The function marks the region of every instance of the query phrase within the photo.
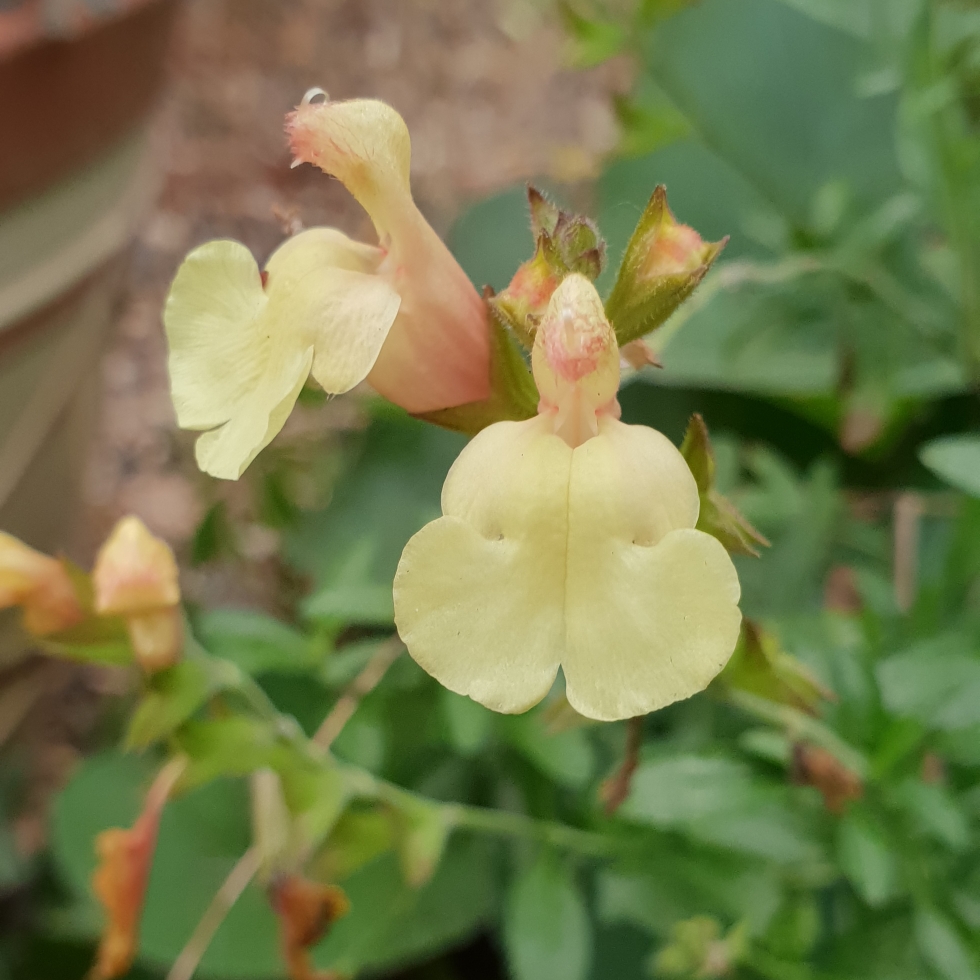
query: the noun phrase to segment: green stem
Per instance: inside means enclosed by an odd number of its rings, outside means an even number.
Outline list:
[[[376,799],[398,807],[408,803],[440,806],[449,826],[494,835],[535,841],[585,856],[599,858],[612,856],[624,851],[624,843],[621,839],[551,821],[539,820],[519,813],[456,803],[439,804],[430,799],[374,776],[365,770],[345,767],[345,777],[353,795]]]
[[[532,840],[588,857],[601,858],[609,857],[623,850],[622,842],[604,835],[551,821],[542,821],[517,813],[460,804],[447,804],[446,812],[453,826],[491,834],[498,836]]]

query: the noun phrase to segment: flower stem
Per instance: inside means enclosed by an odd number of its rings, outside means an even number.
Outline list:
[[[189,940],[175,961],[165,980],[191,980],[201,960],[222,922],[257,872],[260,864],[260,853],[258,848],[252,847],[240,858],[218,890],[196,926]]]
[[[500,836],[532,840],[586,856],[599,858],[608,857],[622,850],[622,843],[614,838],[551,821],[541,821],[519,813],[459,804],[447,804],[449,820],[453,826]]]

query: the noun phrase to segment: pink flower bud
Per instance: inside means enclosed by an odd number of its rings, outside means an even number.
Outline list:
[[[177,565],[171,550],[165,542],[153,536],[139,518],[132,516],[121,519],[100,550],[93,571],[96,610],[99,614],[125,617],[134,652],[145,670],[152,672],[171,665],[179,658],[183,642],[181,617],[178,608],[180,597]]]
[[[24,627],[34,636],[44,636],[69,628],[84,619],[84,612],[70,577],[62,561],[42,554],[10,535],[0,532],[0,608],[22,606]]]

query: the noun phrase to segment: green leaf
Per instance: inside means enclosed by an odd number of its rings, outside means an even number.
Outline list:
[[[205,660],[186,658],[175,665],[151,676],[147,681],[147,688],[130,721],[126,737],[126,747],[135,749],[144,748],[168,735],[190,718],[222,684],[220,673],[214,669],[215,665]]]
[[[634,774],[630,795],[618,811],[620,816],[666,828],[682,826],[698,819],[728,813],[751,803],[754,795],[750,774],[745,765],[725,758],[680,754],[642,763]]]
[[[667,829],[683,830],[695,839],[734,851],[766,857],[782,862],[810,861],[817,858],[820,852],[808,829],[787,806],[783,788],[768,786],[753,777],[745,765],[720,757],[676,755],[642,763],[634,775],[630,795],[617,813],[621,817]]]
[[[892,656],[877,665],[876,672],[883,702],[892,713],[915,718],[934,728],[943,729],[957,729],[980,723],[980,660],[972,655],[973,644],[968,634],[948,633],[919,643],[901,653]]]
[[[897,799],[912,817],[917,829],[943,844],[954,852],[964,851],[970,844],[970,827],[965,814],[946,788],[940,785],[925,783],[915,777],[904,781],[896,790]]]
[[[422,423],[394,410],[374,420],[367,432],[349,447],[347,469],[335,488],[330,505],[319,511],[304,512],[296,526],[283,531],[285,552],[290,563],[302,573],[311,575],[322,591],[356,586],[353,597],[366,602],[359,608],[338,602],[325,607],[330,614],[345,608],[367,619],[390,621],[391,585],[401,552],[411,535],[440,514],[440,493],[447,471],[466,441],[461,436]]]
[[[948,484],[974,497],[980,497],[980,435],[959,435],[940,438],[927,443],[919,450],[919,457],[923,464]]]
[[[202,613],[195,622],[196,632],[203,646],[214,656],[233,662],[247,674],[307,672],[321,663],[325,652],[322,643],[263,613],[252,610],[221,609]]]
[[[974,957],[966,943],[948,919],[935,909],[920,906],[915,915],[915,936],[924,960],[946,980],[976,980],[980,977]]]
[[[843,815],[838,826],[837,841],[837,854],[842,869],[854,887],[869,905],[876,907],[883,905],[896,895],[900,886],[898,861],[879,827],[869,819],[852,811]]]
[[[471,756],[478,752],[488,743],[493,727],[493,714],[482,705],[465,696],[460,695],[440,687],[439,696],[442,715],[445,720],[448,737],[454,749],[462,755]]]
[[[541,852],[531,865],[521,872],[512,885],[507,898],[504,921],[504,936],[511,973],[515,980],[586,980],[590,966],[592,939],[588,914],[570,868],[551,853]]]
[[[445,808],[440,805],[407,798],[397,805],[394,816],[396,829],[395,838],[396,849],[403,875],[407,884],[414,888],[419,888],[431,879],[445,850],[450,830],[450,825],[445,815]]]
[[[42,648],[56,656],[84,663],[92,663],[113,666],[127,666],[135,661],[125,622],[121,617],[98,617],[92,616],[76,626],[48,636],[39,641]]]
[[[701,415],[696,412],[691,418],[680,449],[681,453],[691,470],[697,484],[700,500],[700,508],[697,525],[697,529],[716,537],[730,552],[759,557],[758,548],[769,546],[768,540],[749,523],[733,504],[715,488],[715,461],[708,430]]]
[[[559,784],[574,789],[581,789],[588,784],[594,774],[596,766],[595,750],[588,732],[581,727],[558,732],[550,732],[546,729],[541,712],[530,712],[522,715],[501,718],[500,723],[505,737],[517,750],[541,772]]]

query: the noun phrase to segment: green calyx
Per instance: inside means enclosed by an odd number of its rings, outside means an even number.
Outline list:
[[[715,489],[715,461],[707,428],[702,417],[696,413],[691,418],[680,449],[696,481],[700,499],[700,511],[696,528],[717,538],[729,552],[758,557],[760,547],[769,547],[769,542],[738,510],[730,501]]]
[[[576,272],[594,281],[601,272],[605,262],[605,243],[591,219],[561,209],[541,192],[530,185],[527,190],[531,220],[531,230],[536,243],[535,254],[520,266],[507,288],[488,300],[491,311],[500,323],[512,330],[526,347],[532,346],[538,320],[545,310],[553,292],[567,275]]]
[[[627,246],[616,282],[606,304],[606,313],[616,332],[618,343],[622,346],[647,334],[662,325],[702,280],[728,239],[713,243],[703,241],[695,230],[677,222],[668,206],[665,187],[661,184],[655,190]]]
[[[491,315],[489,322],[491,347],[490,370],[490,396],[484,400],[417,415],[419,419],[471,436],[495,422],[507,420],[520,421],[536,416],[539,397],[533,377],[524,357],[511,332]]]

